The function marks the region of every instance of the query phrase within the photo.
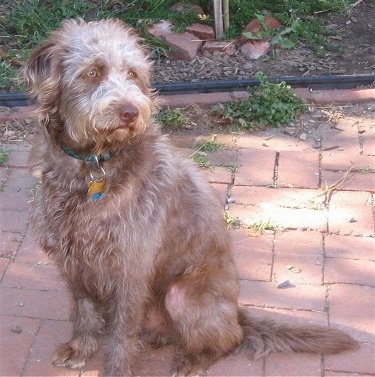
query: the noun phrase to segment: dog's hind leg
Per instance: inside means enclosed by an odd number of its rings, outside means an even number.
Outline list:
[[[237,303],[230,295],[226,297],[225,292],[221,291],[218,285],[212,283],[211,279],[216,280],[213,276],[206,277],[199,281],[191,281],[188,277],[172,284],[168,290],[165,299],[165,305],[174,325],[178,341],[178,349],[172,367],[172,373],[176,376],[185,376],[204,372],[214,362],[222,356],[231,352],[242,342],[243,336],[242,329],[237,320]],[[221,281],[221,287],[227,284]]]
[[[103,333],[104,321],[101,315],[97,311],[93,302],[87,298],[80,298],[76,300],[76,317],[74,327],[72,340],[58,347],[53,358],[53,365],[61,367],[76,368],[82,368],[85,364],[86,360],[91,357],[98,347],[98,336]]]

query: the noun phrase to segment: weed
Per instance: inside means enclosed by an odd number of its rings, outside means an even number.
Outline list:
[[[15,77],[17,76],[18,69],[10,63],[6,61],[2,61],[0,64],[0,89],[13,88],[17,88],[17,82]]]
[[[279,45],[284,48],[293,48],[296,43],[296,38],[290,38],[289,36],[295,35],[300,22],[297,18],[292,22],[291,26],[285,28],[280,31],[276,29],[270,29],[265,21],[265,16],[257,13],[256,18],[260,21],[261,28],[259,32],[255,34],[251,32],[244,32],[243,35],[247,38],[251,40],[262,40],[266,39],[269,40],[271,45]]]
[[[253,0],[250,2],[247,0],[230,0],[230,13],[231,17],[229,30],[227,32],[227,37],[235,37],[240,34],[243,29],[249,21],[254,18],[259,17],[260,11],[265,9],[274,16],[286,26],[281,32],[271,35],[271,41],[274,37],[273,43],[284,47],[292,46],[298,39],[304,39],[307,43],[316,53],[320,54],[324,52],[324,47],[330,45],[326,37],[329,33],[322,22],[318,17],[319,12],[335,11],[346,12],[350,7],[350,0],[296,0],[270,1],[266,3],[264,0]]]
[[[358,169],[360,170],[358,170],[360,174],[368,174],[371,170],[370,166],[367,166],[363,167]]]
[[[241,221],[236,217],[231,214],[230,213],[227,209],[225,212],[224,210],[224,220],[226,224],[228,229],[230,229],[239,228],[241,225]]]
[[[222,164],[221,166],[228,169],[231,173],[236,173],[236,172],[238,168],[237,164],[233,163],[233,164],[228,163],[230,164]]]
[[[211,167],[207,157],[207,153],[203,152],[196,152],[192,157],[193,161],[197,164],[199,168],[204,169],[210,169]]]
[[[9,150],[8,150],[4,148],[0,148],[0,165],[4,165],[8,162],[9,156]]]
[[[213,111],[221,114],[223,118],[227,119],[236,127],[242,130],[256,130],[266,125],[276,127],[286,123],[296,118],[297,114],[307,111],[307,106],[301,102],[299,98],[292,92],[290,86],[284,82],[276,83],[271,83],[267,81],[267,77],[262,73],[257,73],[255,76],[259,84],[253,88],[248,89],[250,95],[247,100],[232,102],[226,105],[213,106]]]
[[[277,228],[269,222],[271,221],[269,220],[266,222],[265,223],[262,219],[260,222],[256,222],[248,225],[249,228],[260,231],[270,230],[274,230]]]
[[[211,152],[219,150],[223,148],[224,146],[223,144],[214,142],[214,137],[210,140],[201,139],[196,142],[196,146],[197,146],[199,151],[204,152]]]
[[[178,108],[174,109],[166,108],[160,110],[156,117],[158,122],[164,126],[162,127],[167,127],[173,130],[175,130],[181,127],[187,120],[186,116],[182,110]]]

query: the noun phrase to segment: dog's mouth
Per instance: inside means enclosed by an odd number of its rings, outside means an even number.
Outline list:
[[[136,133],[138,120],[139,120],[139,112],[138,108],[131,104],[127,103],[122,105],[116,110],[117,114],[117,122],[109,124],[105,127],[97,129],[101,135],[117,139],[122,139],[127,137],[132,134]]]

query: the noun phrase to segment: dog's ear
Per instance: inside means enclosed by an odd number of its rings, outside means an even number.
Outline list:
[[[61,62],[62,53],[60,45],[50,40],[43,44],[34,51],[27,61],[24,67],[20,72],[19,77],[20,81],[24,82],[28,85],[30,98],[36,100],[39,113],[48,118],[53,114],[57,112],[57,100],[60,94]]]

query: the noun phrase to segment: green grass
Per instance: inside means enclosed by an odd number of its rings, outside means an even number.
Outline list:
[[[0,90],[11,88],[16,88],[17,86],[16,78],[18,71],[18,69],[9,62],[5,60],[0,62]]]

